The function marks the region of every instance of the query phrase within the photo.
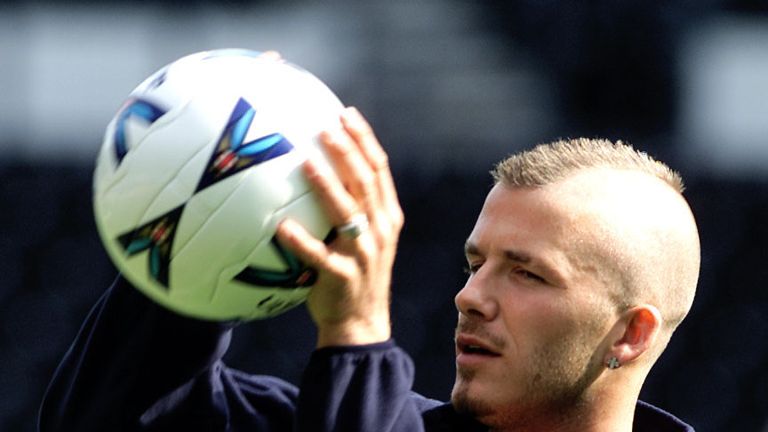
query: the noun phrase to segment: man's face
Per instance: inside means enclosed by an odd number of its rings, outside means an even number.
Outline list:
[[[466,245],[467,264],[470,274],[464,287],[455,298],[459,314],[456,336],[456,363],[457,373],[452,400],[457,409],[470,412],[483,423],[501,425],[513,420],[562,409],[584,401],[589,395],[588,388],[602,368],[602,353],[600,348],[613,321],[613,310],[608,305],[605,286],[608,282],[599,260],[591,256],[589,243],[598,241],[599,236],[591,231],[592,220],[577,208],[585,205],[577,199],[560,199],[556,187],[515,189],[497,185],[490,193]]]

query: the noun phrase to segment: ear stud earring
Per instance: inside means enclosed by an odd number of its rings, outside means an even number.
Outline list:
[[[621,365],[619,361],[616,357],[611,357],[606,364],[606,365],[608,368],[609,369],[616,369],[620,367]]]

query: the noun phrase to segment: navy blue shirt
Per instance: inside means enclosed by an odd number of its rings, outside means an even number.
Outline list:
[[[411,358],[392,341],[362,346],[322,348],[312,354],[299,387],[275,377],[247,374],[227,367],[221,360],[229,344],[232,328],[226,324],[199,321],[180,317],[154,304],[127,284],[123,279],[118,279],[93,308],[53,377],[40,411],[39,428],[40,432],[107,431],[239,432],[269,431],[430,432],[487,431],[486,427],[455,411],[451,405],[426,398],[411,391],[414,369]],[[634,430],[659,432],[694,431],[691,427],[658,408],[639,402],[635,414]]]

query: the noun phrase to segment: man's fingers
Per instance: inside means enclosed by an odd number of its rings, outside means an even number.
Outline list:
[[[379,210],[384,212],[392,225],[399,231],[403,223],[403,216],[389,164],[388,156],[381,146],[370,125],[360,112],[354,107],[348,107],[343,112],[341,118],[345,130],[349,133],[360,152],[369,165],[373,173],[376,190],[376,195],[379,200]]]
[[[366,120],[354,109],[347,109],[342,116],[343,130],[322,133],[320,139],[334,169],[309,161],[304,164],[304,173],[327,213],[332,225],[338,229],[339,238],[345,241],[337,245],[335,251],[345,255],[354,255],[358,262],[365,267],[376,253],[372,248],[395,245],[402,225],[402,214],[386,156]]]
[[[304,163],[304,173],[318,197],[326,212],[331,222],[334,226],[338,226],[347,223],[359,209],[355,200],[348,193],[339,179],[325,168],[321,168],[310,160]]]
[[[371,169],[375,172],[389,168],[388,159],[387,155],[378,141],[369,123],[355,107],[348,107],[343,111],[341,116],[342,124],[353,139],[353,141],[358,147],[360,151],[371,167]]]
[[[286,219],[279,224],[276,230],[276,236],[281,245],[289,250],[301,261],[308,266],[319,270],[326,268],[330,252],[325,244],[321,241],[315,238],[299,224],[290,219]]]
[[[269,51],[262,52],[259,56],[259,58],[275,61],[282,62],[283,60],[281,55],[278,51],[272,50],[267,50]]]
[[[351,263],[356,261],[365,269],[370,263],[372,247],[370,241],[360,242],[359,248],[363,251],[362,256],[353,258],[344,256],[313,236],[298,223],[290,219],[286,219],[279,224],[276,230],[276,236],[281,245],[289,250],[305,265],[318,271],[321,278],[323,274],[338,279],[348,279],[359,273]]]
[[[308,161],[304,164],[304,173],[338,233],[337,239],[327,244],[313,237],[294,222],[286,220],[278,228],[277,239],[299,259],[318,270],[318,279],[308,298],[307,304],[312,318],[318,326],[318,346],[371,343],[389,339],[391,332],[389,325],[389,289],[396,242],[401,222],[396,217],[399,207],[387,160],[367,122],[354,111],[341,117],[342,129],[323,133],[319,138],[332,167]]]
[[[348,191],[369,215],[375,210],[379,196],[374,172],[350,136],[344,130],[332,133],[325,133],[321,134],[321,140],[342,182]]]

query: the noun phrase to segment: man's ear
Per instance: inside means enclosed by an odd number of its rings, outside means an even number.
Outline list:
[[[615,368],[632,363],[644,353],[650,350],[656,342],[662,326],[662,318],[660,312],[654,305],[642,304],[631,308],[623,313],[615,328],[617,338],[610,347],[604,360],[604,364],[611,368]]]

